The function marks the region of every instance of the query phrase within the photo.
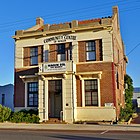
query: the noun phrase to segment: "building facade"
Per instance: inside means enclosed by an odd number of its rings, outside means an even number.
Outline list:
[[[14,99],[13,101],[14,97],[14,86],[11,84],[7,84],[9,85],[0,86],[0,103],[1,105],[9,108],[13,111],[14,111]]]
[[[52,118],[60,118],[69,123],[80,121],[113,121],[119,117],[120,108],[124,106],[124,77],[126,66],[126,58],[124,52],[124,47],[120,32],[118,9],[117,7],[113,7],[113,13],[112,17],[80,21],[74,20],[75,21],[59,24],[44,24],[43,18],[36,18],[36,25],[29,29],[25,30],[18,30],[13,38],[15,39],[15,90],[14,103],[16,111],[23,109],[38,109],[39,113],[40,121],[46,121]]]
[[[132,99],[134,107],[137,109],[138,108],[140,108],[140,87],[134,87],[133,94],[133,99]]]

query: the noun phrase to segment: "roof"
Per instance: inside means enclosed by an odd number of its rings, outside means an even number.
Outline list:
[[[134,88],[133,92],[136,93],[140,93],[140,87],[135,87],[137,88]]]
[[[65,33],[72,32],[76,32],[88,30],[93,30],[97,31],[99,30],[110,29],[112,27],[112,23],[115,16],[116,17],[118,18],[118,7],[114,6],[116,7],[113,7],[113,16],[104,17],[92,19],[83,20],[79,21],[77,20],[73,20],[69,22],[62,23],[56,24],[44,24],[44,20],[40,17],[36,18],[36,25],[26,30],[20,30],[16,31],[15,36],[13,36],[13,38],[18,39],[27,37],[38,36],[44,36],[52,34]]]

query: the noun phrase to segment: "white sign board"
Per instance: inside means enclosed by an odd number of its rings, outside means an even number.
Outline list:
[[[66,71],[66,63],[64,62],[55,62],[57,63],[53,63],[43,64],[43,72],[57,72],[60,71],[58,72],[65,71]]]
[[[105,103],[105,107],[113,107],[115,105],[112,103]]]

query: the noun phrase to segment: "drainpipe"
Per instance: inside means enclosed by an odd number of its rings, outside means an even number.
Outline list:
[[[115,76],[114,78],[115,74],[114,63],[112,61],[112,81],[113,93],[114,106],[116,107],[116,99],[115,86]]]

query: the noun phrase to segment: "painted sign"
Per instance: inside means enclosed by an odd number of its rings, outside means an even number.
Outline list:
[[[76,36],[70,35],[58,35],[60,36],[56,36],[44,39],[44,43],[49,43],[50,42],[55,43],[59,43],[66,42],[68,40],[76,40]]]
[[[53,63],[43,64],[43,72],[55,72],[62,71],[66,71],[66,63],[64,62],[55,62],[57,63]]]

